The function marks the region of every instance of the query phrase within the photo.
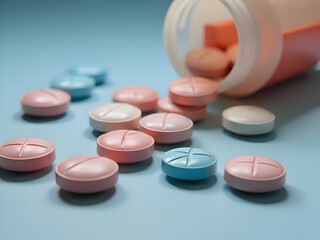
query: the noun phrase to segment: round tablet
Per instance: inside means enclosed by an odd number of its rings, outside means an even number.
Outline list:
[[[0,167],[9,170],[20,172],[29,172],[39,170],[44,168],[50,165],[55,159],[55,149],[54,144],[46,140],[38,138],[19,138],[7,142],[1,145],[0,146]]]
[[[57,165],[55,169],[56,183],[63,189],[70,192],[86,194],[100,192],[111,188],[115,185],[118,180],[118,167],[117,163],[107,158],[96,156],[79,156],[64,160]]]
[[[141,117],[141,110],[138,108],[132,105],[124,103],[111,103],[109,104],[105,104],[92,109],[89,113],[90,123],[91,127],[100,132],[105,132],[122,129],[136,129],[139,125],[139,121]]]
[[[153,137],[156,143],[171,144],[181,142],[191,138],[192,134],[193,126],[193,122],[188,118],[182,115],[173,113],[154,113],[143,117],[140,121],[140,131],[141,131]]]
[[[281,188],[285,184],[286,172],[286,168],[280,163],[275,161],[268,158],[255,156],[243,156],[228,161],[225,165],[225,171],[224,178],[227,183],[232,187],[236,189],[248,192],[257,193],[261,193],[273,191]]]
[[[213,81],[204,78],[196,77],[190,77],[178,79],[168,84],[168,88],[169,92],[169,96],[172,102],[179,105],[188,106],[201,106],[206,105],[214,101],[217,97],[217,84]]]
[[[198,148],[185,147],[183,148],[177,148],[169,151],[165,153],[162,157],[162,171],[169,176],[177,179],[184,180],[192,181],[205,179],[212,176],[216,173],[217,167],[217,161],[214,155],[202,149]]]
[[[22,108],[25,113],[29,115],[40,117],[51,117],[58,116],[64,114],[67,110],[69,106],[71,99],[70,95],[63,91],[55,89],[47,89],[43,90],[38,90],[30,92],[22,96],[21,99]]]
[[[142,132],[131,130],[117,130],[101,135],[97,140],[97,151],[98,155],[112,159],[118,163],[125,164],[139,162],[151,158],[154,152],[154,139],[150,136]]]
[[[257,135],[267,133],[274,129],[275,115],[269,111],[263,108],[254,106],[244,105],[238,105],[240,106],[235,106],[225,109],[222,114],[222,124],[224,128],[234,133],[242,135]]]
[[[205,104],[204,106],[197,106],[191,107],[183,106],[175,104],[171,101],[169,97],[165,97],[165,98],[160,99],[157,104],[158,112],[162,112],[175,113],[183,115],[189,118],[193,121],[198,121],[205,118],[207,114],[206,108]]]
[[[58,77],[52,80],[51,84],[51,88],[59,89],[69,93],[72,98],[75,99],[86,98],[90,96],[92,92],[93,88],[95,84],[95,80],[92,78],[87,76],[77,75],[66,74]]]
[[[186,60],[185,58],[186,65],[190,72],[197,76],[209,78],[217,78],[223,76],[227,73],[230,64],[225,52],[217,48],[200,48],[189,51],[186,55]]]
[[[96,64],[81,63],[83,64],[78,64],[73,66],[68,69],[68,72],[72,74],[83,75],[85,75],[93,78],[94,80],[95,78],[95,84],[98,85],[104,83],[105,81],[106,76],[107,72],[106,68],[100,65]]]
[[[229,60],[232,66],[233,65],[234,65],[237,59],[238,53],[238,43],[235,43],[231,45],[226,49],[226,53],[227,57]]]
[[[143,112],[147,112],[152,110],[156,108],[158,97],[158,93],[150,88],[138,86],[133,86],[131,87],[125,87],[118,90],[114,92],[112,96],[114,101],[118,102],[122,102],[126,103],[131,104],[137,107]]]

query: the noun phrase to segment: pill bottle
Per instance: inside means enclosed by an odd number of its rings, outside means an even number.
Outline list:
[[[232,69],[227,76],[218,82],[219,92],[230,96],[238,97],[250,95],[264,88],[280,82],[309,70],[314,67],[320,59],[320,0],[193,0],[174,0],[169,8],[164,21],[164,41],[167,52],[172,64],[180,76],[185,77],[192,75],[185,64],[185,55],[190,50],[203,47],[206,40],[204,36],[204,28],[209,23],[217,23],[230,20],[234,23],[237,40],[239,47],[237,59]],[[228,29],[218,34],[228,34]]]

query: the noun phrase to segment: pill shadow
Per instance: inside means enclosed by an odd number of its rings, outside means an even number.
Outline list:
[[[187,190],[200,190],[209,188],[213,186],[217,181],[217,176],[215,176],[215,175],[209,178],[203,180],[195,181],[185,181],[177,179],[171,177],[166,175],[165,178],[166,181],[170,184],[176,187]]]
[[[147,112],[143,112],[142,115],[142,117],[144,117],[151,114],[159,112],[156,110],[158,109],[154,109],[152,110]]]
[[[45,176],[50,173],[53,168],[53,166],[51,165],[40,170],[32,172],[18,172],[7,170],[0,168],[0,178],[6,181],[11,182],[23,182],[30,181],[41,178]]]
[[[136,163],[130,164],[119,164],[119,173],[132,173],[142,171],[149,167],[153,162],[153,158],[152,157],[148,159],[147,160]]]
[[[187,140],[179,143],[173,144],[166,144],[168,145],[162,144],[155,144],[155,148],[156,150],[165,152],[170,150],[173,149],[183,147],[191,147],[192,145],[192,140],[190,139]]]
[[[93,129],[89,127],[87,127],[84,132],[85,137],[89,138],[87,139],[95,140],[101,135],[105,133],[103,132],[101,132]]]
[[[90,96],[83,96],[85,97],[81,97],[71,98],[71,102],[74,103],[81,102],[90,98],[92,97]]]
[[[18,113],[20,119],[21,119],[28,122],[34,123],[49,122],[58,120],[62,119],[65,120],[69,120],[74,117],[73,116],[71,112],[67,112],[67,113],[57,116],[51,117],[39,117],[33,116],[23,113],[24,114]]]
[[[58,194],[61,199],[65,202],[69,204],[81,206],[85,206],[98,204],[106,201],[110,199],[115,195],[116,191],[116,187],[113,187],[109,189],[108,190],[97,193],[87,194],[81,194],[73,193],[66,191],[62,189],[59,189]]]
[[[250,136],[240,135],[233,133],[225,129],[223,129],[224,136],[225,135],[230,136],[237,139],[248,142],[267,142],[272,140],[276,138],[276,132],[274,131],[264,134],[254,136]]]
[[[283,187],[280,189],[272,192],[266,193],[249,193],[235,189],[225,184],[223,189],[227,192],[231,193],[232,195],[247,201],[260,204],[272,204],[284,201],[288,198],[288,191]]]
[[[209,113],[208,113],[205,119],[199,120],[200,121],[195,121],[193,127],[195,129],[203,129],[220,128],[221,126],[221,116],[217,114]]]

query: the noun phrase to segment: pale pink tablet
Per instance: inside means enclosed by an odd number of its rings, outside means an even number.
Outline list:
[[[157,104],[157,106],[158,112],[162,112],[175,113],[183,115],[187,117],[193,121],[198,121],[205,118],[207,114],[206,108],[205,104],[204,106],[197,106],[191,107],[183,106],[175,104],[171,101],[169,97],[165,97],[165,98],[160,99]]]
[[[117,130],[101,135],[97,140],[97,151],[98,155],[109,158],[117,162],[117,163],[126,164],[138,162],[151,158],[154,152],[154,139],[149,135],[142,132],[137,131],[133,130]]]
[[[195,49],[188,52],[185,59],[186,65],[190,72],[196,76],[198,76],[212,79],[221,77],[225,75],[228,71],[230,63],[227,57],[225,52],[217,48],[198,48],[200,49]]]
[[[22,108],[25,113],[29,115],[40,117],[51,117],[58,116],[64,114],[67,110],[69,106],[71,98],[69,94],[61,90],[53,89],[46,89],[44,90],[38,90],[30,92],[21,97]]]
[[[233,65],[234,65],[237,59],[238,53],[238,43],[235,43],[231,45],[226,49],[226,54],[228,59],[233,67]]]
[[[46,140],[38,138],[19,138],[7,142],[1,145],[0,146],[0,167],[9,170],[21,172],[29,172],[39,170],[48,166],[55,160],[55,149],[54,144]]]
[[[281,188],[285,184],[286,172],[286,168],[280,163],[275,161],[268,158],[255,156],[243,156],[228,161],[225,165],[225,171],[224,178],[227,183],[232,187],[243,191],[255,193],[260,193],[273,191]]]
[[[63,189],[70,192],[86,194],[100,192],[111,188],[115,185],[118,180],[118,167],[117,163],[107,158],[96,156],[78,156],[76,157],[70,158],[63,161],[58,164],[55,169],[56,183]]]
[[[188,106],[201,106],[206,105],[216,100],[217,96],[217,84],[213,81],[204,78],[196,77],[190,77],[178,79],[172,82],[168,85],[169,96],[172,102],[179,105]]]
[[[114,92],[112,96],[114,101],[119,102],[127,103],[133,105],[137,107],[143,112],[147,112],[152,110],[156,108],[158,97],[158,93],[155,91],[149,88],[140,86],[131,86],[129,87],[125,87],[118,90]]]
[[[167,144],[171,144],[180,142],[191,138],[192,134],[193,126],[193,122],[188,118],[182,115],[173,113],[154,113],[143,117],[140,121],[140,131],[141,131],[153,137],[156,143]]]

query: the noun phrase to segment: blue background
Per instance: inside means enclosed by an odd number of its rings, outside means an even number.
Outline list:
[[[222,97],[208,106],[209,116],[203,121],[195,124],[192,140],[173,146],[157,145],[153,159],[139,164],[120,167],[120,178],[116,188],[106,192],[87,196],[71,194],[60,190],[55,183],[53,168],[26,174],[0,170],[0,239],[171,239],[175,240],[214,239],[319,239],[320,230],[319,226],[320,134],[320,66],[318,69],[272,88],[265,90],[245,99],[230,99]],[[0,5],[0,143],[19,137],[38,137],[47,139],[55,144],[57,157],[53,167],[62,160],[78,155],[96,155],[96,138],[98,134],[89,127],[87,114],[90,109],[101,104],[111,102],[111,95],[114,90],[127,85],[144,85],[157,90],[162,98],[167,95],[167,83],[178,78],[168,59],[162,41],[162,24],[170,0],[128,1],[121,0],[97,1],[31,1],[1,0]],[[49,87],[50,80],[61,74],[72,64],[85,61],[101,63],[107,66],[109,72],[108,83],[95,88],[93,97],[84,101],[73,102],[67,114],[59,119],[48,121],[36,119],[23,115],[20,108],[20,96],[29,91]],[[223,166],[228,159],[244,155],[260,155],[277,160],[287,167],[287,181],[285,188],[273,193],[258,195],[248,194],[230,189],[223,180]],[[203,148],[215,154],[218,160],[218,171],[216,177],[201,182],[187,183],[167,178],[160,169],[160,160],[163,152],[177,146],[191,146]],[[276,114],[276,129],[273,133],[258,137],[249,138],[236,136],[221,129],[221,112],[225,107],[244,103],[265,107]]]

